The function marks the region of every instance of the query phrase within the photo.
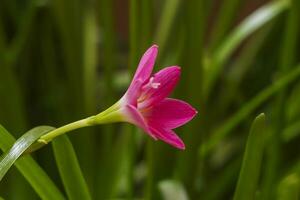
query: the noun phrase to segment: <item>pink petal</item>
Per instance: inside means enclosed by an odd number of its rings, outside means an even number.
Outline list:
[[[134,106],[130,105],[125,105],[124,108],[123,112],[126,118],[125,121],[126,121],[135,125],[141,128],[152,137],[156,140],[157,140],[156,136],[152,134],[152,133],[148,127],[148,126],[145,121],[143,116],[141,114]]]
[[[134,80],[133,80],[124,97],[125,97],[125,101],[127,105],[128,104],[132,105],[136,107],[137,103],[137,100],[140,95],[141,91],[141,87],[143,83],[144,82],[140,79],[136,79]]]
[[[140,61],[138,67],[134,76],[133,80],[137,79],[141,79],[144,83],[144,81],[148,80],[152,72],[157,55],[158,51],[158,47],[157,45],[153,45],[145,52]]]
[[[158,138],[171,145],[177,148],[182,150],[185,149],[185,145],[181,139],[177,136],[175,132],[169,129],[165,129],[154,127],[150,127],[150,129],[154,135]]]
[[[197,113],[197,112],[192,106],[185,102],[180,100],[175,99],[167,98],[155,105],[149,112],[146,117],[150,126],[152,125],[157,126],[158,124],[166,128],[173,129],[183,125],[184,124],[191,120]]]
[[[145,108],[151,106],[152,106],[164,99],[172,92],[178,81],[180,77],[181,72],[180,67],[176,66],[170,66],[172,67],[167,67],[154,74],[152,81],[153,84],[159,84],[158,87],[152,87],[144,88],[141,95],[146,97],[144,101],[139,104],[139,109]]]

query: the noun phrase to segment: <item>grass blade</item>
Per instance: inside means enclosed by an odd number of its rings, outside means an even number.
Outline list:
[[[179,0],[167,0],[169,1],[165,1],[165,3],[161,18],[160,17],[159,23],[156,30],[155,40],[158,45],[159,45],[160,49],[160,54],[161,56],[164,52],[166,44],[171,32],[173,23],[174,23],[176,17],[177,11],[181,1]]]
[[[239,54],[239,56],[234,63],[230,72],[229,76],[226,80],[224,88],[221,92],[224,97],[220,107],[219,112],[225,111],[226,111],[232,102],[234,102],[235,98],[239,91],[239,87],[245,79],[252,66],[256,64],[255,63],[260,51],[265,43],[266,39],[270,34],[273,25],[272,23],[266,26],[255,35],[255,37],[252,37]]]
[[[294,123],[293,123],[285,128],[282,132],[282,138],[284,142],[288,142],[297,137],[298,135],[299,137],[300,131],[300,120],[299,120]]]
[[[243,21],[225,40],[216,51],[214,55],[212,56],[210,65],[206,70],[207,75],[203,77],[207,77],[204,82],[204,97],[208,97],[213,86],[218,76],[221,72],[225,63],[236,48],[240,45],[242,41],[258,29],[273,19],[286,9],[289,5],[287,1],[274,1],[264,6],[257,10]]]
[[[89,114],[95,112],[96,108],[95,95],[96,87],[97,79],[96,81],[97,61],[97,26],[95,13],[94,9],[90,8],[85,14],[84,21],[85,21],[84,34],[84,61],[83,72],[84,94],[84,104],[86,113]]]
[[[237,14],[238,14],[238,10],[242,3],[244,3],[243,1],[235,0],[225,0],[227,1],[223,1],[221,9],[219,15],[218,14],[218,19],[214,27],[214,31],[213,29],[212,34],[210,41],[211,41],[211,44],[210,45],[212,50],[213,50],[219,45],[226,35],[229,30],[230,27],[233,23]]]
[[[7,61],[9,66],[15,66],[16,63],[22,51],[23,50],[30,35],[31,30],[33,27],[34,22],[38,9],[37,1],[33,0],[35,1],[31,1],[28,9],[23,17],[23,19],[21,23],[18,28],[18,32],[16,36],[13,39],[12,43],[9,47],[6,56]]]
[[[212,180],[212,184],[208,183],[206,187],[209,190],[205,190],[202,197],[206,200],[211,200],[222,199],[222,194],[224,194],[232,185],[236,183],[237,179],[237,173],[236,173],[240,168],[241,162],[241,158],[237,158],[237,159],[233,161],[227,166],[226,167],[220,175],[221,176],[217,176],[217,182],[213,181],[213,179],[210,180]]]
[[[250,200],[254,199],[255,193],[257,188],[258,178],[259,178],[261,165],[266,137],[266,130],[265,115],[261,113],[254,121],[251,128],[248,138],[244,155],[244,159],[242,165],[238,182],[235,192],[234,196],[234,200]]]
[[[278,195],[277,199],[280,200],[295,200],[299,199],[300,180],[299,176],[297,173],[293,173],[284,178],[280,183],[278,187]]]
[[[206,19],[208,6],[206,1],[192,0],[186,4],[187,11],[185,14],[185,26],[186,30],[189,35],[185,40],[184,51],[183,70],[185,73],[181,76],[182,86],[178,92],[178,96],[187,96],[188,100],[199,112],[198,116],[205,116],[206,114],[205,107],[202,96],[203,92],[198,86],[203,84],[203,68],[202,61],[204,57],[205,35]],[[185,151],[178,154],[176,170],[174,173],[177,178],[184,183],[185,188],[190,194],[190,198],[193,199],[197,197],[195,187],[196,177],[189,172],[198,170],[200,165],[199,163],[203,164],[203,157],[199,157],[196,159],[198,152],[198,147],[203,140],[204,136],[203,131],[204,118],[200,117],[196,117],[189,125],[183,128],[183,139],[188,147]],[[189,134],[190,132],[194,132],[196,129],[198,134]],[[205,173],[202,170],[198,173]]]
[[[213,133],[211,138],[201,147],[201,153],[205,154],[209,151],[217,144],[231,131],[243,120],[260,105],[269,98],[285,87],[290,83],[300,77],[300,65],[297,65],[294,70],[293,70],[283,77],[267,88],[263,90],[245,105],[235,114],[226,122]]]
[[[10,150],[6,153],[5,153],[0,162],[0,181],[2,180],[4,176],[11,167],[15,162],[30,146],[32,144],[41,136],[46,133],[54,129],[55,128],[53,128],[49,126],[40,126],[32,129],[27,132],[16,141]]]
[[[130,0],[129,5],[130,16],[129,17],[130,24],[129,28],[130,42],[129,47],[130,45],[130,51],[129,66],[130,72],[133,72],[137,63],[138,63],[138,55],[139,49],[138,45],[140,40],[139,33],[139,9],[139,1],[135,0]]]
[[[78,162],[75,152],[71,143],[67,136],[64,135],[52,141],[52,145],[56,161],[61,177],[69,199],[87,199],[85,200],[91,199],[89,192]]]
[[[17,168],[27,180],[33,188],[42,199],[48,200],[52,200],[54,199],[59,200],[63,200],[64,198],[60,191],[59,191],[55,185],[48,176],[39,165],[35,162],[31,156],[27,155],[26,155],[16,160],[15,164]],[[14,144],[15,140],[13,136],[9,133],[8,133],[6,129],[0,125],[0,148],[2,151],[6,151]]]
[[[287,117],[285,112],[288,94],[288,88],[285,88],[278,94],[275,100],[274,111],[274,116],[272,120],[274,122],[274,126],[270,141],[273,145],[268,146],[270,152],[271,152],[267,159],[267,166],[266,173],[263,184],[262,197],[264,199],[273,199],[274,195],[273,188],[275,187],[274,183],[278,178],[278,171],[282,163],[283,158],[281,154],[282,150],[282,146],[281,135],[283,130],[287,123]],[[298,34],[300,29],[298,25],[300,17],[299,13],[300,3],[298,0],[291,0],[289,12],[286,18],[286,26],[282,40],[282,44],[280,50],[278,68],[277,76],[282,76],[291,70],[291,68],[295,65],[297,48]]]

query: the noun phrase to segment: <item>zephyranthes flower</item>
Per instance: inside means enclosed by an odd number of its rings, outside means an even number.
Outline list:
[[[178,99],[167,98],[178,82],[181,72],[180,66],[173,66],[167,67],[163,69],[151,76],[158,51],[158,46],[154,45],[145,52],[145,53],[141,59],[136,72],[128,89],[124,96],[118,101],[118,103],[111,107],[111,112],[108,114],[116,117],[117,121],[125,121],[133,124],[141,128],[155,140],[159,139],[164,141],[179,149],[184,149],[185,147],[183,142],[175,133],[172,129],[176,128],[188,122],[196,115],[197,111],[187,103]],[[108,117],[112,119],[113,117]]]
[[[183,142],[172,129],[174,129],[188,122],[196,115],[197,111],[187,103],[178,99],[167,98],[178,82],[181,72],[180,67],[176,66],[167,67],[163,69],[151,76],[158,51],[158,46],[154,45],[145,52],[145,53],[140,61],[137,70],[127,91],[121,99],[111,107],[97,115],[86,118],[66,125],[56,129],[44,135],[38,140],[39,144],[34,144],[36,145],[30,149],[34,150],[45,144],[46,144],[54,138],[69,131],[87,126],[92,126],[98,124],[102,124],[116,122],[129,122],[141,128],[155,140],[159,139],[179,149],[184,149],[185,147]]]

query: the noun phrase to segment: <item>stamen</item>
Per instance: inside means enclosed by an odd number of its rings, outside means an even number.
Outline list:
[[[156,82],[158,83],[154,82],[153,83],[154,77],[151,77],[150,80],[150,84],[152,88],[156,89],[162,84],[160,83]]]
[[[154,82],[154,77],[151,77],[149,80],[149,82],[143,86],[143,90],[142,95],[138,98],[137,102],[138,100],[138,103],[141,103],[142,102],[149,97],[150,93],[149,95],[149,91],[153,88],[154,89],[160,88],[158,87],[162,84],[158,82]]]

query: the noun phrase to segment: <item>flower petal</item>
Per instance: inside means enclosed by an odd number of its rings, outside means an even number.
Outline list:
[[[150,127],[150,129],[155,136],[161,140],[162,140],[167,143],[179,149],[183,150],[185,149],[185,145],[183,141],[179,138],[173,130],[160,128],[154,127]]]
[[[155,87],[148,87],[143,89],[141,97],[145,97],[143,101],[139,103],[139,109],[148,108],[146,107],[152,106],[164,99],[172,92],[178,81],[180,77],[181,71],[180,67],[176,66],[170,66],[172,67],[167,67],[154,74],[153,79],[149,80],[153,83],[148,82],[150,83],[148,84],[156,84]]]
[[[180,100],[175,99],[167,98],[155,105],[146,115],[147,120],[149,125],[152,126],[152,125],[156,126],[158,125],[166,128],[173,129],[183,125],[184,124],[191,120],[197,113],[197,112],[192,106],[185,102]]]
[[[135,125],[141,128],[148,134],[153,138],[156,140],[157,140],[156,136],[154,135],[153,135],[144,119],[144,118],[141,114],[134,106],[130,105],[126,105],[123,107],[123,111],[122,111],[125,117],[125,121],[126,121]]]
[[[140,79],[136,79],[134,80],[133,80],[130,86],[125,94],[123,98],[125,98],[124,100],[126,104],[128,104],[132,105],[136,107],[137,105],[137,100],[140,95],[141,91],[141,87],[143,83],[144,82]]]
[[[148,80],[152,72],[157,55],[158,51],[158,47],[157,45],[153,45],[145,52],[140,61],[138,67],[134,76],[133,80],[137,79],[141,79],[144,83],[144,81]]]

